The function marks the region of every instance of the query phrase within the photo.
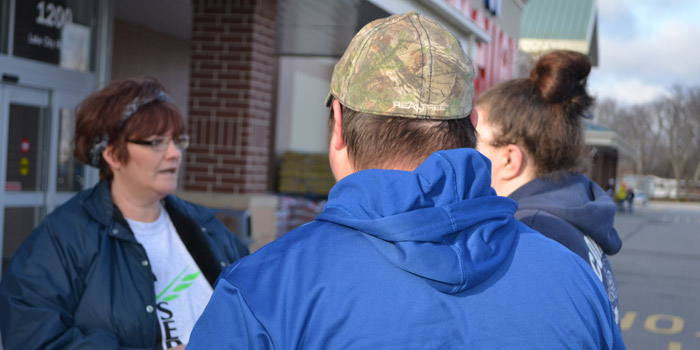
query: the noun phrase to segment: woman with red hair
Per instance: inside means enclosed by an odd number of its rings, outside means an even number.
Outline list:
[[[77,108],[74,156],[79,160],[99,169],[101,181],[93,188],[83,191],[48,215],[23,243],[3,275],[0,285],[0,324],[4,349],[73,348],[108,349],[152,349],[185,348],[191,329],[212,295],[212,287],[223,267],[248,254],[248,249],[215,216],[215,211],[182,200],[172,195],[176,189],[183,151],[190,145],[183,116],[156,80],[120,80],[87,97]]]

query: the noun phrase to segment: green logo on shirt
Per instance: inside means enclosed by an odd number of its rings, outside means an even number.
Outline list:
[[[168,302],[173,300],[179,297],[179,293],[187,289],[192,286],[193,282],[201,273],[201,270],[194,273],[185,275],[185,273],[189,267],[188,265],[184,270],[177,275],[165,288],[164,290],[159,293],[156,297],[156,302],[163,301]]]

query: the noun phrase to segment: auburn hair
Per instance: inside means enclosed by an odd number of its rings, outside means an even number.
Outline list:
[[[141,107],[120,127],[127,106],[136,99],[155,95],[166,90],[155,78],[115,80],[104,88],[86,97],[78,106],[76,110],[75,124],[74,155],[78,160],[86,164],[90,165],[89,153],[96,139],[106,136],[110,138],[108,145],[114,148],[115,156],[119,161],[125,163],[129,162],[129,156],[126,145],[128,139],[143,139],[155,135],[177,137],[185,133],[186,129],[184,117],[177,106],[171,102],[160,100],[156,100]],[[102,159],[99,165],[100,179],[109,180],[113,179],[113,174],[108,164]]]

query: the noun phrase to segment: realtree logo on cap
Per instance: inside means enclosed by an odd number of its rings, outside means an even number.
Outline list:
[[[413,109],[419,112],[425,111],[426,109],[434,111],[445,111],[447,108],[447,106],[443,104],[428,104],[408,102],[404,102],[394,101],[393,106],[397,108],[406,109]]]

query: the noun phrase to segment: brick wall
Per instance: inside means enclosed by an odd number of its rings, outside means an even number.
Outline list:
[[[184,185],[185,190],[224,193],[262,193],[268,189],[269,163],[271,147],[275,64],[274,50],[275,32],[274,22],[276,6],[276,0],[193,0],[193,21],[190,72],[190,92],[188,125],[192,140],[187,156]]]
[[[144,76],[156,77],[166,88],[168,93],[175,103],[182,111],[185,116],[188,112],[189,88],[184,82],[188,81],[190,73],[189,67],[190,57],[190,44],[188,40],[159,33],[145,27],[118,20],[114,20],[111,76],[113,80]]]

